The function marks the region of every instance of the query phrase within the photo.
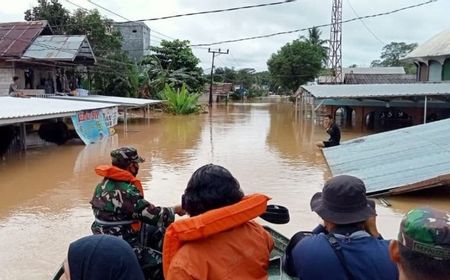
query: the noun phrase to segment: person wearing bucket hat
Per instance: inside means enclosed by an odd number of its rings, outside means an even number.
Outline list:
[[[401,223],[398,240],[392,240],[389,247],[392,260],[397,264],[400,274],[400,280],[446,280],[450,279],[450,212],[446,212],[431,208],[425,207],[412,210],[406,214]]]
[[[94,212],[95,220],[90,228],[94,234],[107,234],[121,237],[132,246],[142,267],[145,267],[144,272],[146,279],[163,279],[162,270],[162,259],[161,255],[163,239],[166,228],[173,222],[175,214],[184,215],[181,205],[170,207],[157,207],[145,199],[142,184],[136,177],[139,170],[139,164],[144,162],[143,158],[139,156],[136,149],[131,147],[122,147],[111,152],[112,165],[101,165],[96,167],[95,172],[104,179],[97,185],[90,203]]]
[[[366,189],[363,181],[353,176],[342,175],[334,177],[326,182],[322,191],[314,195],[311,200],[311,209],[319,215],[323,221],[323,225],[319,225],[311,232],[299,232],[293,236],[287,247],[283,261],[283,268],[287,274],[297,277],[303,280],[316,279],[351,280],[357,279],[378,280],[398,280],[398,272],[396,266],[389,257],[388,241],[383,240],[376,227],[376,218],[375,203],[366,197]]]

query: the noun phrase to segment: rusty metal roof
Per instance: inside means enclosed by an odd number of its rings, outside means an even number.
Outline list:
[[[323,149],[325,157],[333,175],[340,175],[344,174],[356,176],[364,181],[368,194],[380,194],[388,192],[394,194],[407,192],[450,184],[450,181],[450,134],[450,119],[439,121],[359,138],[344,142],[340,146]]]
[[[42,21],[18,22],[0,23],[0,57],[21,57],[24,52],[28,48],[35,38],[41,34],[46,28],[51,31],[47,21],[44,20]]]
[[[27,58],[51,60],[64,61],[68,61],[72,62],[78,59],[95,62],[95,57],[87,38],[85,35],[49,35],[37,37],[23,55],[22,58]]]

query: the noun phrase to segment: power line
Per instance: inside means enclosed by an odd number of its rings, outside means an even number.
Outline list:
[[[362,24],[366,29],[368,32],[372,34],[375,39],[383,45],[386,45],[386,43],[377,36],[369,27],[362,18],[360,20]],[[349,6],[353,12],[356,17],[360,17],[356,10],[355,10],[350,1],[351,0],[347,0]]]
[[[260,4],[237,7],[222,9],[213,10],[197,12],[181,14],[152,18],[142,19],[130,21],[130,22],[137,21],[153,21],[169,19],[174,18],[190,16],[207,14],[218,13],[227,12],[246,9],[257,8],[269,6],[273,6],[280,5],[297,1],[298,0],[286,0],[284,1],[276,2]]]
[[[271,37],[289,34],[301,32],[306,31],[313,27],[308,27],[304,28],[287,31],[280,32],[263,35],[248,37],[241,38],[237,39],[227,40],[210,43],[191,44],[191,47],[196,47],[200,46],[204,47],[228,43],[233,43],[238,42],[258,39]],[[423,2],[419,4],[407,6],[402,8],[397,9],[386,12],[353,18],[346,20],[340,22],[342,23],[347,23],[363,19],[381,17],[379,16],[384,16],[396,13],[418,7],[430,4],[439,0],[428,0],[430,1]],[[323,27],[328,27],[332,25],[329,22],[328,24],[316,25],[314,27],[322,28]]]
[[[135,22],[119,14],[112,10],[100,5],[96,3],[91,0],[85,0],[92,4],[106,11],[131,23],[131,22]],[[159,34],[168,38],[175,40],[175,39],[169,36],[162,33],[151,28],[149,29],[154,33]],[[165,39],[154,35],[152,36],[163,40]]]

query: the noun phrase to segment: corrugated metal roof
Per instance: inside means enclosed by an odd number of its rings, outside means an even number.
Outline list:
[[[73,61],[77,58],[86,58],[95,61],[93,52],[85,35],[50,35],[37,37],[23,55],[23,58],[29,58],[50,60]]]
[[[117,104],[103,104],[95,102],[86,102],[50,99],[44,98],[21,98],[5,96],[6,97],[0,97],[1,110],[0,108],[0,125],[36,120],[53,118],[68,115],[81,111],[108,108],[117,106]]]
[[[406,74],[406,73],[403,67],[356,67],[354,68],[343,68],[343,74],[351,74],[349,73],[358,74]]]
[[[319,99],[328,98],[359,98],[382,97],[397,97],[443,95],[450,95],[450,83],[411,83],[409,84],[386,84],[354,85],[324,85],[302,86],[302,88],[315,97]]]
[[[44,20],[44,21],[16,22],[0,23],[0,57],[21,57],[22,55],[36,37],[42,33],[45,28],[49,28],[48,26],[48,22]]]
[[[324,154],[333,175],[349,174],[358,177],[365,182],[368,194],[380,193],[390,191],[394,193],[406,192],[414,190],[446,184],[450,182],[450,119],[444,120],[373,135],[344,142],[340,146],[324,149]]]
[[[406,83],[416,83],[416,75],[396,74],[358,74],[350,73],[345,76],[344,84],[383,84]]]
[[[406,74],[406,73],[403,67],[357,67],[353,68],[343,68],[342,71],[343,75],[343,79],[345,79],[347,75],[352,74],[359,74],[376,75],[380,74],[391,75],[395,75]],[[323,84],[328,83],[332,80],[332,76],[319,76],[318,79],[319,84]]]
[[[432,57],[446,56],[450,56],[450,28],[438,34],[419,46],[405,57],[405,59],[423,58]]]
[[[72,100],[94,102],[107,103],[111,103],[121,105],[121,106],[138,107],[154,104],[160,103],[163,101],[156,100],[136,98],[118,97],[114,96],[94,95],[88,96],[56,96],[51,98],[59,99]]]

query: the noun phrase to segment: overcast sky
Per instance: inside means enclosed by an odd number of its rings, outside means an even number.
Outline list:
[[[278,6],[230,12],[218,14],[196,16],[148,22],[147,23],[152,29],[174,38],[190,40],[192,44],[212,42],[303,28],[330,22],[331,8],[331,0],[299,0],[299,1]],[[360,21],[343,25],[343,66],[355,64],[362,66],[369,66],[371,61],[379,57],[383,45],[393,41],[415,42],[422,43],[439,32],[450,27],[448,16],[450,0],[440,0],[432,4],[391,15],[365,20],[366,25],[378,38],[371,34]],[[110,9],[127,18],[134,19],[148,18],[190,12],[270,2],[276,2],[272,0],[164,0],[91,0]],[[225,44],[215,47],[230,50],[230,54],[219,56],[215,63],[217,67],[225,66],[239,68],[250,67],[259,70],[267,69],[266,63],[271,54],[275,52],[285,44],[305,34],[293,34],[236,43]],[[343,19],[356,17],[350,6],[361,16],[383,12],[423,2],[426,0],[343,0]],[[23,11],[37,4],[37,0],[1,0],[0,21],[16,21],[23,20]],[[206,69],[210,68],[211,56],[206,49],[194,49],[195,55],[201,59],[201,66]],[[96,8],[86,0],[70,0],[86,8]],[[118,21],[123,20],[103,10],[98,9],[103,15]],[[69,11],[77,8],[64,0],[59,0]],[[329,27],[322,29],[324,40],[329,38]],[[159,41],[163,36],[154,33],[158,38],[152,37],[153,44]]]

